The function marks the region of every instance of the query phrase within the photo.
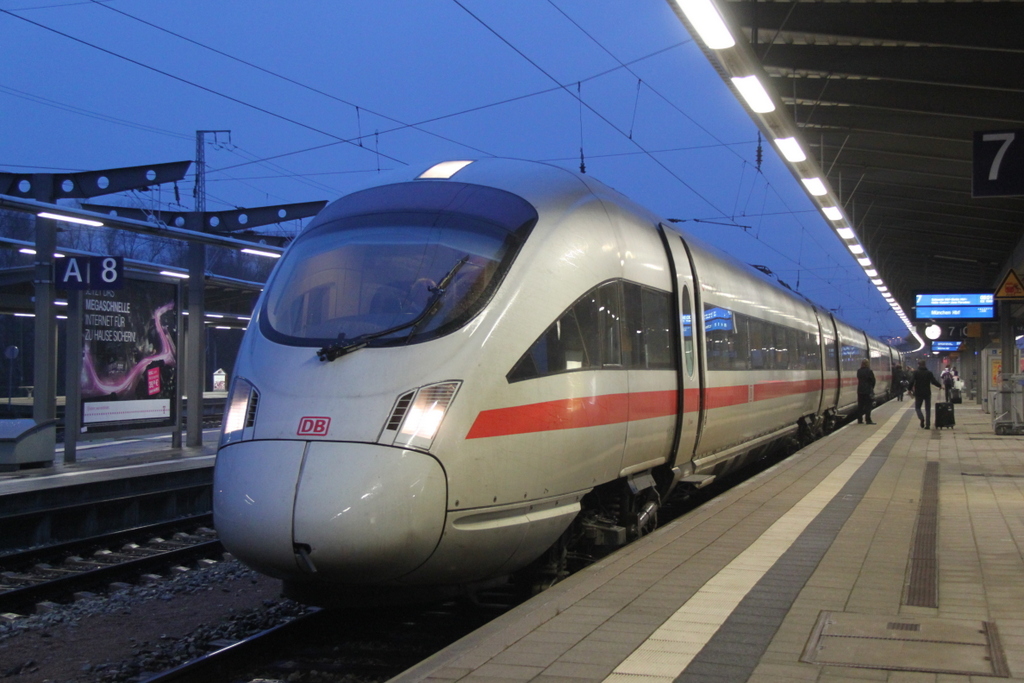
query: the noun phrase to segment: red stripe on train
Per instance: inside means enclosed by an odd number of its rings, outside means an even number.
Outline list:
[[[756,401],[818,391],[822,388],[822,382],[819,378],[814,380],[792,381],[773,381],[761,383],[754,385],[754,400]]]
[[[505,408],[481,411],[478,415],[466,438],[470,439],[613,424],[629,421],[630,394],[623,393],[582,398],[566,399]],[[676,391],[669,392],[674,396]]]
[[[481,411],[465,438],[470,439],[607,425],[675,415],[676,409],[676,390],[613,394],[552,401]],[[754,385],[754,401],[765,400],[820,390],[821,380],[779,381]],[[748,403],[750,399],[750,387],[745,385],[709,388],[706,392],[707,409],[721,408]],[[687,389],[684,394],[684,412],[696,412],[699,404],[698,389]]]

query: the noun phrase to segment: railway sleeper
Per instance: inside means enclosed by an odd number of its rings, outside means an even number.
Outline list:
[[[106,566],[109,566],[109,563],[104,563],[92,560],[85,560],[84,558],[77,556],[71,556],[64,559],[64,564],[75,567],[79,567],[84,569],[93,568],[98,568]]]
[[[2,577],[7,581],[17,582],[21,584],[29,583],[30,584],[45,582],[47,579],[32,575],[13,572],[3,572]]]

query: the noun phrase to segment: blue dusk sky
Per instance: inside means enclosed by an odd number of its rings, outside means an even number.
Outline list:
[[[366,185],[389,170],[450,159],[494,156],[546,161],[579,171],[581,146],[587,173],[748,264],[765,266],[795,290],[877,337],[907,332],[765,139],[761,169],[757,168],[758,129],[664,0],[250,0],[246,2],[127,0],[0,0],[0,47],[6,67],[0,79],[0,171],[16,173],[96,170],[195,159],[197,130],[228,130],[206,139],[207,210],[333,199]],[[94,202],[148,208],[193,210],[193,175],[178,183],[179,205],[173,189],[95,198]]]

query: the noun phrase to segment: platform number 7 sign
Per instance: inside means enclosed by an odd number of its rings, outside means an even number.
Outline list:
[[[1024,129],[999,131],[975,131],[973,143],[973,168],[972,197],[1013,196],[1024,196]]]

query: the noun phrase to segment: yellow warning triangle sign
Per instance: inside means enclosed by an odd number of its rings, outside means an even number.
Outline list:
[[[1000,285],[997,289],[994,296],[997,299],[1024,299],[1024,285],[1013,269],[1010,269]]]

